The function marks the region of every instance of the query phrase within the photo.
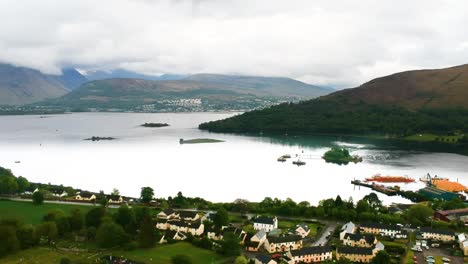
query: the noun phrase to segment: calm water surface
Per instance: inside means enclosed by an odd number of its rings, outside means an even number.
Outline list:
[[[233,113],[173,113],[151,114],[113,113],[81,113],[49,116],[43,118],[36,116],[0,116],[0,166],[12,169],[15,174],[27,177],[30,181],[68,185],[93,191],[119,189],[123,195],[138,196],[142,186],[152,186],[158,197],[174,196],[180,190],[186,196],[197,196],[214,201],[232,201],[238,197],[258,202],[267,196],[284,199],[289,197],[299,202],[304,200],[315,204],[322,199],[340,195],[345,199],[352,197],[356,201],[371,191],[365,188],[355,188],[349,183],[353,179],[363,179],[378,173],[385,175],[407,175],[417,179],[427,173],[435,174],[468,184],[468,157],[456,154],[440,153],[430,153],[383,148],[378,145],[328,137],[260,137],[219,134],[200,131],[196,128],[199,123],[229,117]],[[363,156],[365,162],[343,166],[325,163],[320,157],[329,148],[336,145],[345,146],[354,154]],[[212,138],[224,140],[223,143],[179,145],[179,138]],[[282,154],[300,155],[307,165],[299,167],[292,165],[290,160],[281,164],[275,160]],[[170,123],[170,127],[158,128],[146,128],[138,126],[146,122]],[[92,136],[110,136],[118,140],[93,142],[82,140]],[[407,201],[399,197],[390,197],[378,194],[386,203]],[[415,190],[423,186],[420,182],[401,186],[405,189]]]

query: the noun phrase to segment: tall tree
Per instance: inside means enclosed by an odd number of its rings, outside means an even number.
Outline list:
[[[117,188],[113,188],[112,193],[111,191],[111,195],[120,195],[120,193],[118,189]]]
[[[58,234],[57,226],[56,226],[55,222],[49,221],[48,222],[44,222],[40,224],[36,227],[36,229],[38,236],[46,238],[49,244],[55,239],[57,238]]]
[[[213,222],[215,227],[219,229],[229,224],[229,216],[227,210],[223,207],[221,206],[217,211],[217,212],[214,217]]]
[[[141,199],[144,203],[148,203],[153,199],[154,195],[154,190],[150,187],[142,187],[141,189],[141,193],[140,197]]]
[[[156,242],[156,235],[153,223],[150,217],[148,216],[142,220],[140,231],[138,235],[138,242],[140,247],[144,248],[148,248],[153,247]]]
[[[102,219],[105,216],[106,212],[105,208],[100,207],[96,207],[88,211],[85,217],[85,223],[88,227],[92,226],[98,228],[102,221]]]
[[[233,233],[229,232],[224,235],[223,239],[220,244],[221,244],[220,253],[227,256],[237,256],[240,254],[241,250],[240,241],[238,237]]]

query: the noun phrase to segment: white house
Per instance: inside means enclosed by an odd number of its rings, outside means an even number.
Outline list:
[[[299,235],[303,238],[307,237],[309,235],[310,231],[309,227],[305,223],[301,223],[301,224],[296,225],[295,230],[295,234]]]
[[[446,242],[452,242],[456,240],[455,232],[447,230],[443,230],[428,228],[420,228],[419,233],[420,236],[424,239],[428,239]]]
[[[465,256],[468,256],[468,236],[466,234],[462,233],[458,235],[458,239],[460,247],[460,248],[463,252]]]
[[[355,233],[356,229],[355,223],[349,222],[342,226],[340,233],[340,240],[343,240],[345,235],[347,234],[351,234]]]
[[[286,253],[286,254],[291,260],[292,261],[288,263],[296,264],[301,263],[311,263],[322,262],[328,260],[332,260],[333,254],[332,255],[332,250],[330,247],[326,246],[318,246],[314,247],[305,247],[301,249],[297,250],[293,250]]]
[[[120,204],[124,201],[122,197],[123,196],[117,195],[108,195],[107,197],[109,205],[110,204]]]
[[[407,233],[403,230],[402,230],[401,226],[395,225],[391,225],[376,223],[362,223],[359,228],[362,233],[366,233],[371,234],[385,236],[395,238],[405,238],[407,237]]]
[[[269,232],[273,230],[278,228],[278,221],[276,217],[272,218],[266,217],[257,217],[252,220],[254,230],[264,230],[265,232]]]
[[[89,201],[96,200],[96,198],[95,194],[87,192],[81,192],[77,194],[74,197],[75,200],[84,201]]]

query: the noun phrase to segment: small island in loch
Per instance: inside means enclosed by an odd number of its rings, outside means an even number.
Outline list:
[[[157,128],[162,127],[166,127],[170,125],[166,123],[145,123],[140,126],[144,127]]]
[[[325,153],[322,158],[328,163],[333,163],[341,165],[343,164],[346,165],[350,162],[358,163],[363,161],[362,157],[356,156],[358,155],[352,156],[350,155],[348,150],[344,148],[334,147],[333,148],[326,152]]]
[[[114,140],[117,138],[111,137],[101,137],[93,136],[90,138],[83,139],[86,140],[94,141],[107,140]]]
[[[193,139],[185,140],[181,138],[179,141],[180,144],[192,144],[209,143],[216,143],[225,142],[222,140],[213,139],[205,138]]]

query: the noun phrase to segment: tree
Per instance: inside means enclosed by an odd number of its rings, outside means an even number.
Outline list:
[[[98,228],[102,221],[102,219],[105,215],[106,211],[105,208],[99,207],[95,208],[94,208],[87,212],[86,216],[85,217],[85,223],[88,227],[92,226]]]
[[[154,190],[150,187],[142,187],[141,190],[141,197],[142,202],[147,203],[148,203],[153,199],[154,195]]]
[[[115,215],[115,222],[125,228],[130,224],[135,222],[135,216],[133,210],[132,210],[127,206],[124,205],[120,207],[119,208]]]
[[[407,212],[407,218],[410,223],[414,225],[424,225],[429,219],[429,217],[433,215],[433,210],[429,207],[423,204],[417,204],[410,207]]]
[[[57,238],[58,234],[57,226],[56,226],[55,222],[49,221],[48,222],[44,222],[38,225],[36,228],[37,233],[39,237],[45,237],[47,240],[49,244],[55,239]]]
[[[132,209],[134,213],[135,217],[135,220],[137,224],[137,227],[140,227],[146,217],[150,217],[150,210],[148,207],[144,206],[134,206]]]
[[[120,193],[118,189],[117,188],[113,188],[112,193],[111,191],[111,195],[120,195]]]
[[[241,251],[241,247],[239,239],[234,233],[230,232],[229,232],[224,235],[223,239],[220,244],[221,244],[220,253],[227,256],[237,256],[239,255]]]
[[[41,191],[38,191],[34,192],[32,196],[33,202],[35,205],[39,205],[43,203],[44,199],[44,193]]]
[[[217,212],[214,217],[213,222],[215,227],[219,229],[223,227],[221,226],[225,226],[229,224],[229,216],[227,210],[223,207],[221,206],[217,211]]]
[[[25,178],[21,176],[19,176],[16,180],[18,186],[18,190],[20,193],[25,192],[30,185],[29,181]]]
[[[382,207],[382,202],[378,197],[376,194],[376,193],[373,192],[363,197],[363,200],[367,201],[370,206],[374,209],[378,209],[378,208]]]
[[[111,222],[108,222],[104,223],[98,228],[96,236],[96,240],[99,246],[103,248],[108,248],[116,246],[121,246],[128,242],[128,238],[122,227],[122,226],[119,225]]]
[[[10,226],[0,226],[0,257],[5,255],[9,253],[12,253],[19,249],[20,244],[17,238],[16,233],[14,228]]]
[[[171,258],[171,263],[174,264],[192,264],[192,260],[186,255],[184,255],[178,254],[180,255],[176,255]]]
[[[84,226],[84,218],[83,214],[79,208],[76,208],[72,209],[69,219],[70,225],[71,230],[76,231],[77,231],[81,230]]]
[[[16,234],[20,244],[21,249],[26,249],[34,246],[38,244],[38,236],[37,236],[35,228],[31,225],[23,225],[17,230]]]
[[[386,264],[391,262],[391,258],[389,254],[386,251],[382,250],[380,251],[379,251],[373,259],[372,258],[371,264]]]
[[[141,224],[140,233],[139,231],[138,238],[138,242],[140,247],[144,248],[148,248],[153,247],[156,242],[156,235],[155,231],[154,226],[150,217],[149,216],[144,218]]]
[[[243,256],[238,256],[235,260],[234,264],[248,264],[248,260]]]

